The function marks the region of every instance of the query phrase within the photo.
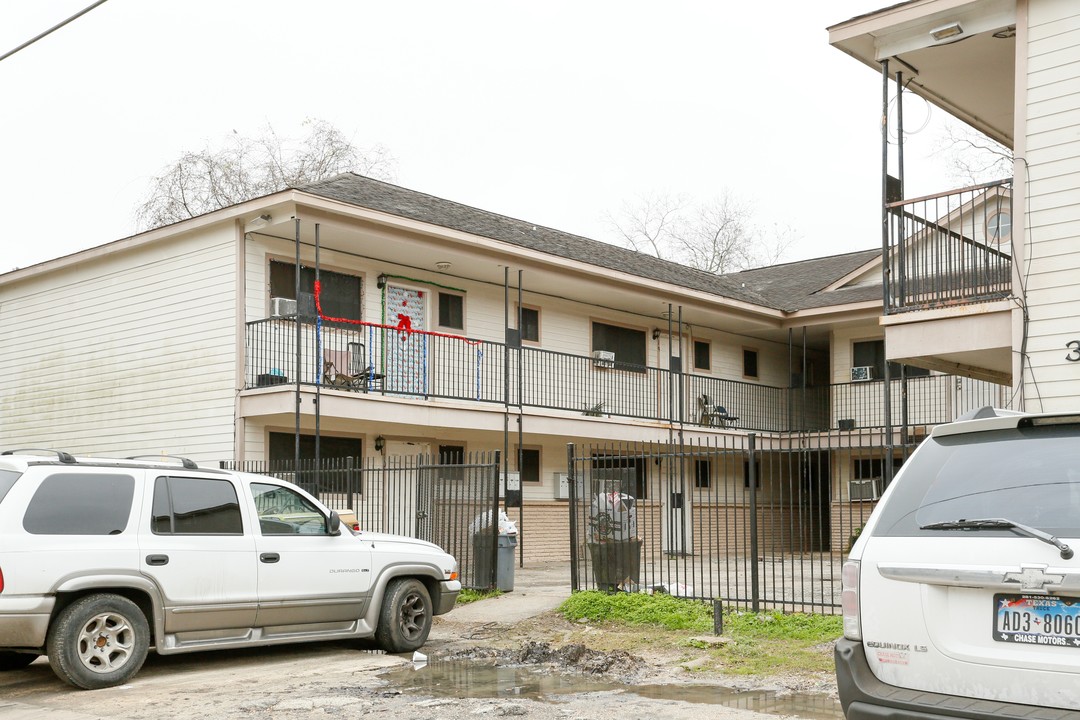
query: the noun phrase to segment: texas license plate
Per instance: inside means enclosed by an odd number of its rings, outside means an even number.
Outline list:
[[[994,636],[995,641],[1037,645],[1080,648],[1080,598],[1036,595],[994,594],[995,615]]]

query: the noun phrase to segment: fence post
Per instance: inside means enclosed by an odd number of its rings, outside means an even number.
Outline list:
[[[756,462],[756,433],[748,433],[748,440],[749,458],[748,465],[750,500],[750,515],[751,589],[752,612],[758,612],[760,607],[759,574],[758,563],[758,532],[757,499],[758,486]]]
[[[493,487],[493,503],[491,511],[491,539],[490,566],[491,570],[489,582],[489,589],[495,590],[499,584],[497,575],[498,567],[499,513],[500,506],[499,499],[501,456],[501,452],[496,450],[494,454],[494,462],[492,467]]]
[[[350,510],[355,510],[354,505],[354,496],[355,498],[354,483],[355,478],[354,469],[354,459],[351,455],[346,458],[346,476],[347,508]]]
[[[578,500],[576,496],[576,483],[574,458],[575,454],[575,443],[567,443],[567,462],[568,502],[570,541],[571,589],[574,593],[579,590],[577,553],[578,545],[578,535],[576,507]]]

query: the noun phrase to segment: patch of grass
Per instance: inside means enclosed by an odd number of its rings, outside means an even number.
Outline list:
[[[598,591],[587,591],[574,594],[560,605],[559,610],[570,622],[585,619],[592,621],[617,621],[632,625],[654,625],[670,630],[693,630],[699,633],[712,630],[712,611],[702,603],[680,599],[666,594],[623,593],[609,594]]]
[[[467,588],[463,588],[459,593],[456,601],[456,605],[463,605],[489,598],[498,597],[504,593],[500,590],[478,590]]]
[[[726,672],[754,675],[799,671],[830,672],[834,667],[831,653],[821,651],[823,647],[843,634],[842,619],[838,616],[798,614],[785,615],[777,612],[756,613],[733,612],[724,614],[723,635],[733,640],[716,659]]]
[[[796,614],[784,614],[772,611],[757,613],[724,610],[723,635],[729,642],[719,647],[693,639],[693,635],[711,634],[713,630],[712,607],[704,603],[660,594],[627,593],[611,594],[595,591],[577,592],[560,606],[559,611],[567,620],[601,623],[614,634],[623,629],[624,642],[618,643],[630,652],[635,643],[652,647],[665,643],[697,651],[710,667],[727,673],[757,675],[798,672],[830,672],[833,666],[832,654],[826,650],[829,644],[842,634],[842,618],[835,616]],[[626,641],[632,636],[640,636],[628,647]],[[642,626],[655,629],[641,636]]]

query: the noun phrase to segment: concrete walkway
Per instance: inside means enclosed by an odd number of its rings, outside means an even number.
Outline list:
[[[492,621],[515,623],[554,609],[571,595],[569,564],[549,564],[531,568],[515,567],[514,590],[484,601],[456,607],[447,617],[455,622],[470,623],[480,623]]]

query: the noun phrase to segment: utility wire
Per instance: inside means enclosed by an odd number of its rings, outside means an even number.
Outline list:
[[[66,25],[71,22],[106,2],[108,0],[97,0],[97,1],[75,14],[19,46],[0,56],[0,61],[2,61]]]

